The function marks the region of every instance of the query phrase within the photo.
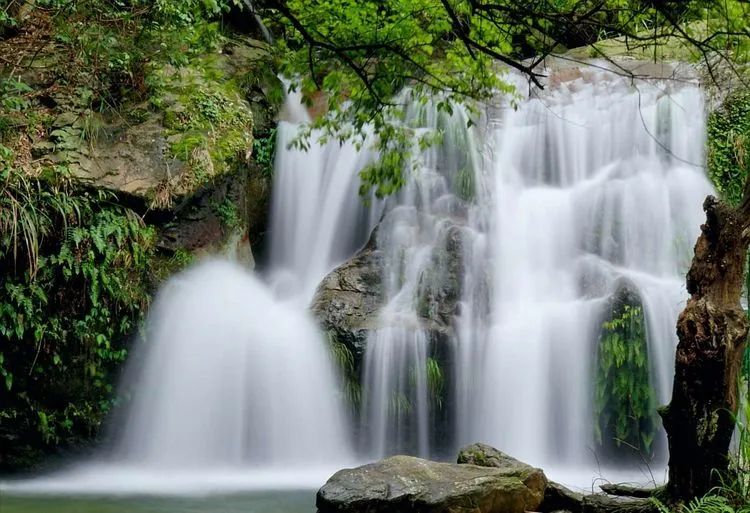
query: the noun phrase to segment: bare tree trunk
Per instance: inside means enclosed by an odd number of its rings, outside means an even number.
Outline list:
[[[747,202],[735,209],[709,195],[703,206],[707,218],[695,247],[695,254],[687,278],[687,289],[691,296],[677,323],[678,342],[672,400],[661,412],[669,443],[669,480],[667,491],[670,498],[679,501],[703,495],[718,483],[718,474],[727,471],[730,440],[735,426],[734,419],[738,405],[738,376],[748,332],[748,321],[740,305],[745,263],[750,235],[748,228]]]

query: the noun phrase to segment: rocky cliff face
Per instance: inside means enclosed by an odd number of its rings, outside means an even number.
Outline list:
[[[368,332],[377,326],[378,313],[383,304],[382,267],[382,254],[376,247],[376,232],[374,232],[366,246],[351,258],[339,266],[323,279],[312,301],[311,309],[322,325],[338,342],[343,343],[359,361],[364,353]]]
[[[72,2],[59,9],[38,6],[33,2],[16,2],[13,25],[0,30],[0,347],[0,371],[3,399],[0,409],[0,470],[13,470],[34,465],[45,453],[89,443],[114,405],[112,389],[156,286],[202,253],[225,252],[250,266],[263,238],[271,186],[275,107],[268,92],[279,92],[264,44],[220,26],[215,15],[169,18],[152,6],[135,7],[127,3]]]
[[[71,64],[68,46],[55,42],[56,35],[42,15],[32,14],[12,37],[0,42],[0,51],[5,55],[18,54],[18,60],[0,61],[0,79],[13,80],[30,90],[34,100],[25,105],[24,130],[10,131],[2,140],[16,153],[16,161],[27,166],[29,174],[45,168],[63,169],[81,188],[110,190],[118,200],[159,228],[159,246],[168,251],[215,252],[230,242],[244,244],[243,254],[250,255],[250,246],[260,243],[265,226],[271,185],[269,162],[258,163],[252,150],[260,144],[270,145],[276,107],[264,95],[275,78],[269,77],[264,43],[236,34],[210,52],[192,55],[178,65],[154,61],[146,63],[144,92],[122,91],[121,103],[114,108],[96,93],[96,82],[105,80],[91,75],[92,70]],[[39,46],[25,46],[41,39]]]

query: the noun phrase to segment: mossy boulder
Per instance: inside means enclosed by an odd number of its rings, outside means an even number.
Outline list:
[[[352,469],[344,469],[333,475],[317,494],[316,505],[320,513],[398,513],[406,511],[417,513],[520,513],[537,510],[542,501],[546,484],[546,478],[524,482],[525,476],[515,468],[483,467],[475,465],[440,463],[408,456],[395,456],[377,462]]]
[[[489,445],[481,443],[474,443],[460,449],[457,458],[457,463],[488,467],[499,468],[518,477],[525,485],[534,490],[545,490],[547,486],[548,482],[546,477],[541,469],[533,467],[510,456]]]

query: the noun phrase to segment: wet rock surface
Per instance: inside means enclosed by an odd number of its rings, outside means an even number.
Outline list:
[[[378,462],[351,469],[345,469],[338,472],[319,490],[316,503],[320,513],[338,512],[379,513],[392,513],[408,511],[418,513],[434,512],[491,513],[519,513],[536,510],[541,503],[547,478],[529,480],[525,470],[519,472],[519,467],[484,467],[466,464],[439,463],[408,456],[394,456]]]
[[[335,269],[324,278],[317,290],[312,302],[312,311],[319,320],[322,326],[340,342],[347,346],[355,356],[361,357],[366,346],[368,332],[376,327],[378,314],[383,301],[381,268],[382,256],[376,247],[374,233],[368,244],[353,257]]]

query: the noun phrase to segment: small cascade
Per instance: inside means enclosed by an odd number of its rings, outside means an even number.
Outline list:
[[[452,317],[463,308],[470,317],[474,302],[469,298],[475,291],[472,282],[475,270],[466,268],[462,256],[463,246],[482,245],[474,240],[482,237],[476,225],[482,219],[473,200],[482,193],[483,179],[480,173],[478,146],[475,131],[467,129],[468,116],[461,110],[452,115],[440,111],[433,105],[408,104],[406,120],[418,135],[428,131],[441,134],[442,143],[422,152],[413,147],[410,179],[405,187],[391,200],[377,233],[376,245],[383,254],[383,282],[385,305],[378,320],[378,328],[370,333],[364,358],[362,431],[365,453],[372,457],[405,452],[427,457],[434,456],[437,447],[450,448],[453,441],[445,439],[452,429],[444,427],[448,403],[444,390],[447,373],[451,372],[451,342],[455,337]]]
[[[368,208],[357,195],[358,171],[374,158],[372,153],[357,151],[352,144],[318,144],[314,133],[307,150],[289,148],[301,124],[311,121],[297,94],[290,94],[285,105],[286,119],[279,125],[271,222],[271,255],[268,273],[271,288],[235,264],[219,261],[203,263],[167,282],[149,316],[147,339],[129,382],[136,384],[133,400],[117,443],[116,460],[150,468],[256,468],[264,470],[347,462],[351,454],[350,437],[337,395],[337,384],[324,337],[307,312],[307,304],[322,276],[361,246],[374,225],[381,205],[376,201]]]
[[[334,395],[335,384],[333,370],[316,327],[311,319],[295,305],[277,300],[260,281],[238,265],[223,261],[207,261],[173,278],[161,290],[149,316],[145,345],[130,378],[137,389],[116,450],[116,459],[125,464],[164,469],[197,470],[258,467],[277,468],[345,461],[349,455],[348,438],[340,410]]]
[[[359,151],[352,142],[331,141],[325,144],[318,144],[319,134],[312,133],[307,150],[290,146],[298,136],[300,125],[311,121],[298,93],[290,93],[283,113],[286,119],[280,122],[277,131],[277,146],[270,227],[271,239],[270,250],[271,284],[283,296],[295,296],[309,301],[321,279],[334,267],[350,256],[366,242],[370,232],[377,222],[382,206],[380,201],[373,200],[366,204],[359,195],[359,171],[376,158],[376,153],[366,150]]]

